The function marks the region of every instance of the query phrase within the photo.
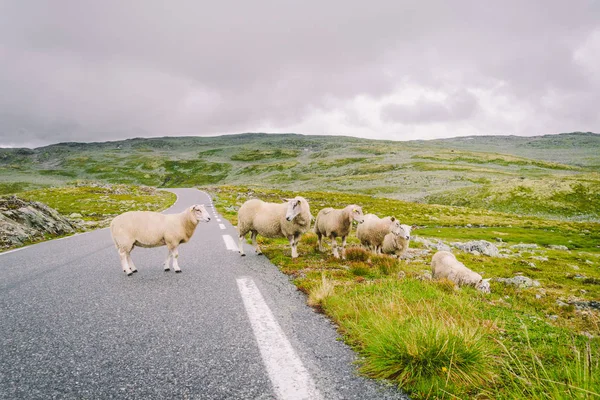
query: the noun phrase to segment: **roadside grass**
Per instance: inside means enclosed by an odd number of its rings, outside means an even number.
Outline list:
[[[404,223],[419,225],[413,234],[432,241],[441,240],[448,242],[484,239],[497,243],[503,256],[495,258],[452,250],[461,261],[486,277],[510,277],[521,274],[539,281],[542,287],[519,289],[492,281],[492,294],[484,295],[471,288],[456,289],[447,280],[431,281],[427,275],[432,251],[416,241],[411,242],[410,259],[398,260],[385,256],[374,256],[359,248],[354,234],[348,239],[347,260],[337,260],[329,252],[319,253],[314,233],[306,233],[299,243],[299,259],[291,260],[287,239],[259,239],[264,254],[294,281],[298,289],[306,293],[308,303],[334,320],[345,341],[360,354],[359,370],[368,376],[393,382],[417,399],[426,398],[574,398],[591,399],[600,397],[600,319],[598,310],[573,306],[600,299],[600,223],[560,221],[473,209],[413,203],[346,193],[302,192],[310,203],[313,216],[323,207],[340,207],[353,203],[362,205],[364,211],[382,215],[395,215]],[[223,216],[236,225],[238,207],[248,198],[255,197],[275,202],[298,193],[245,187],[221,186],[206,188],[213,194],[215,206]],[[566,245],[570,250],[552,249],[549,245]]]

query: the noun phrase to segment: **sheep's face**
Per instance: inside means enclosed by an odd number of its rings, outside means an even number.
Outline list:
[[[302,199],[301,199],[297,197],[293,199],[288,199],[287,202],[288,205],[286,213],[286,219],[287,221],[291,221],[301,212],[302,208]]]
[[[397,236],[402,236],[404,232],[399,222],[395,217],[391,217],[390,220],[390,232]]]
[[[400,226],[402,231],[399,236],[400,237],[406,240],[410,240],[411,230],[412,230],[412,226],[401,224]]]
[[[204,205],[195,205],[191,207],[191,210],[196,220],[200,222],[200,221],[205,222],[209,222],[211,218],[210,218],[209,214]]]
[[[365,218],[361,207],[356,205],[349,206],[351,211],[350,218],[351,223],[353,219],[355,221],[358,223],[363,223]]]
[[[490,286],[489,279],[483,279],[479,281],[476,286],[476,289],[484,293],[490,293]]]

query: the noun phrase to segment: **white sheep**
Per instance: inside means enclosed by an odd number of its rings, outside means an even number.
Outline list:
[[[401,224],[402,233],[399,235],[389,232],[384,238],[382,246],[382,252],[385,254],[391,254],[399,258],[406,253],[409,247],[411,231],[416,227],[403,224]]]
[[[490,288],[489,279],[482,279],[481,275],[471,270],[462,263],[458,261],[454,255],[447,251],[438,251],[432,258],[431,264],[432,268],[432,278],[447,278],[459,286],[469,285],[470,286],[474,286],[476,289],[485,293],[490,293]]]
[[[322,244],[322,236],[330,238],[332,242],[332,250],[335,258],[339,258],[337,246],[337,237],[341,237],[342,241],[341,246],[342,259],[345,259],[345,250],[346,240],[351,230],[352,225],[352,221],[357,221],[360,225],[364,220],[364,215],[361,207],[356,205],[349,205],[342,209],[326,208],[321,210],[317,215],[315,223],[314,230],[318,237],[319,251],[324,251]]]
[[[283,203],[270,203],[257,199],[252,199],[245,202],[238,211],[239,253],[244,256],[243,244],[246,233],[251,232],[252,243],[255,247],[257,255],[262,253],[256,241],[257,235],[272,238],[284,237],[288,239],[291,247],[292,258],[298,258],[297,247],[300,236],[310,228],[311,218],[309,203],[302,196],[298,196],[293,199],[290,199]]]
[[[181,272],[178,262],[178,247],[180,243],[185,243],[189,241],[200,221],[207,222],[211,220],[204,205],[193,205],[181,213],[177,214],[164,214],[148,211],[136,211],[126,212],[114,218],[110,225],[111,234],[119,254],[123,270],[129,276],[138,271],[129,255],[135,246],[148,248],[152,247],[167,246],[169,252],[164,265],[164,270],[169,272],[171,257],[173,261],[173,267],[176,273]]]
[[[380,254],[384,239],[388,233],[392,233],[396,235],[401,235],[403,231],[399,222],[394,216],[381,218],[373,214],[367,214],[364,218],[364,222],[357,227],[357,237],[365,247],[372,250],[376,254]]]

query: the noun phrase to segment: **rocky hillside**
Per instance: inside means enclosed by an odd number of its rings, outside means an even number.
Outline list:
[[[39,241],[49,237],[58,236],[73,233],[77,230],[76,224],[61,215],[55,210],[41,203],[33,201],[26,201],[14,196],[0,198],[0,250],[23,245],[29,243]]]

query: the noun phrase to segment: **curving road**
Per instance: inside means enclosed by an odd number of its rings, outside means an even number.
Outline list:
[[[237,254],[235,228],[209,208],[213,220],[199,225],[191,241],[181,246],[179,259],[183,274],[162,271],[167,248],[135,249],[131,256],[140,271],[128,278],[122,271],[108,228],[39,244],[0,255],[0,399],[398,399],[406,397],[395,389],[355,375],[354,353],[339,340],[334,327],[328,320],[305,305],[305,297],[263,256],[256,256],[251,250],[244,259]],[[194,203],[211,204],[208,194],[192,189],[174,189],[179,199],[167,212],[179,212]]]

